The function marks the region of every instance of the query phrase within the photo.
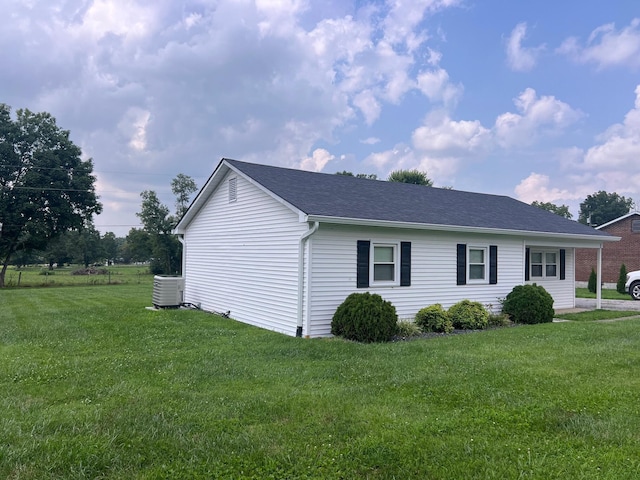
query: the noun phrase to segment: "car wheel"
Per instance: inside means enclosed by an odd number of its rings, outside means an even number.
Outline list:
[[[640,300],[640,282],[635,282],[631,284],[629,289],[629,293],[634,300]]]

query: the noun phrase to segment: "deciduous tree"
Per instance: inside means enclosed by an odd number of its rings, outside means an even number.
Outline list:
[[[91,221],[93,215],[101,212],[102,208],[95,191],[95,178],[92,174],[93,165],[91,160],[81,160],[81,150],[69,139],[69,132],[58,127],[55,118],[48,113],[34,113],[28,110],[17,110],[15,121],[11,117],[10,107],[0,103],[0,287],[4,286],[5,273],[11,258],[18,251],[44,250],[50,240],[66,231],[81,228]]]
[[[533,201],[531,205],[550,212],[561,216],[568,219],[572,219],[572,215],[569,211],[569,206],[565,205],[558,206],[554,204],[549,202],[545,202]]]
[[[626,198],[615,193],[608,193],[605,191],[600,191],[588,196],[580,205],[579,222],[585,224],[596,226],[602,225],[628,213],[633,205],[634,201],[630,198]]]
[[[427,177],[426,172],[422,172],[416,169],[412,169],[410,170],[398,170],[391,172],[387,180],[391,182],[396,182],[414,184],[418,185],[431,186],[433,185],[433,181]]]

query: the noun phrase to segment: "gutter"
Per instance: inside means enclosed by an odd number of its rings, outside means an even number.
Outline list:
[[[296,337],[302,337],[303,325],[303,311],[304,281],[304,250],[307,239],[317,231],[320,225],[318,221],[315,221],[312,227],[301,236],[299,242],[299,251],[298,274],[298,297],[297,316]]]

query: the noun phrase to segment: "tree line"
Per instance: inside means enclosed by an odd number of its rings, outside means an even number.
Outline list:
[[[0,103],[0,288],[4,287],[5,272],[10,264],[21,266],[36,263],[47,263],[51,269],[56,264],[76,263],[88,266],[94,263],[114,263],[149,262],[151,271],[156,274],[174,274],[180,272],[182,245],[171,232],[188,207],[191,194],[197,191],[197,185],[191,177],[180,173],[171,181],[171,189],[176,198],[174,213],[160,202],[155,191],[147,189],[141,193],[141,206],[138,214],[143,228],[132,228],[124,238],[119,238],[112,231],[100,236],[93,223],[93,216],[102,212],[102,206],[95,191],[92,159],[82,160],[80,149],[70,139],[70,132],[57,126],[55,118],[46,112],[34,113],[26,109],[17,110],[14,121],[9,106]],[[604,224],[629,212],[633,205],[632,199],[602,191],[589,195],[580,205],[579,222],[595,226]],[[386,180],[432,187],[434,182],[425,173],[414,169],[393,171]],[[531,204],[570,219],[572,216],[567,206],[536,201]],[[377,175],[342,171],[335,174],[377,180]]]

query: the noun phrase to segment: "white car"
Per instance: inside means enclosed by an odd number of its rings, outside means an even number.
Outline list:
[[[629,293],[634,300],[640,300],[640,270],[627,273],[625,286],[625,290]]]

